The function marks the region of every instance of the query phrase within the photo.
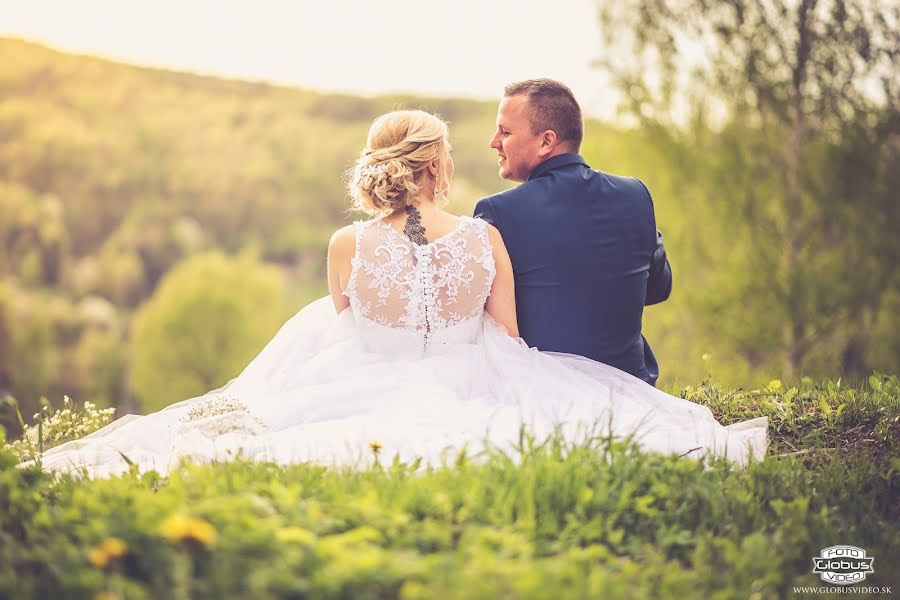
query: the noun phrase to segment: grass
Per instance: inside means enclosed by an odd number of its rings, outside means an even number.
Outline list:
[[[725,390],[710,382],[680,391],[682,396],[709,406],[723,423],[767,414],[773,439],[767,459],[740,470],[721,460],[701,462],[641,452],[629,443],[600,438],[573,445],[554,437],[542,444],[525,434],[517,460],[498,452],[476,463],[463,453],[441,468],[414,473],[415,468],[376,454],[371,467],[352,472],[302,464],[286,468],[244,461],[207,465],[185,464],[166,478],[134,470],[121,477],[89,482],[18,468],[13,453],[0,452],[0,598],[649,598],[794,598],[793,587],[824,585],[812,571],[812,559],[824,547],[840,544],[859,546],[877,559],[863,586],[898,586],[890,565],[900,564],[900,380],[875,374],[867,382],[849,387],[833,380],[787,387],[773,381],[763,390]]]
[[[873,373],[863,384],[849,387],[838,380],[826,380],[817,384],[805,377],[796,387],[785,388],[780,380],[774,380],[761,390],[724,390],[713,382],[705,382],[697,388],[685,387],[677,395],[709,407],[720,421],[729,423],[763,415],[768,416],[772,442],[768,453],[779,458],[791,455],[807,455],[807,467],[834,451],[846,456],[867,456],[879,464],[900,454],[900,394],[896,377]]]

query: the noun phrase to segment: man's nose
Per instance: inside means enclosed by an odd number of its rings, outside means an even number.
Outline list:
[[[491,138],[489,146],[492,148],[498,149],[499,148],[498,139],[498,135],[496,132],[492,138]]]

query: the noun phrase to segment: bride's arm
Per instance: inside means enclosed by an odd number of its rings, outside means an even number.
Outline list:
[[[335,311],[339,314],[349,306],[349,298],[343,294],[349,279],[352,258],[355,251],[355,231],[353,225],[342,228],[334,233],[329,243],[327,257],[327,271],[329,292],[335,307]]]
[[[489,296],[486,302],[485,311],[499,323],[504,326],[509,334],[514,337],[519,337],[516,313],[514,280],[511,262],[500,232],[490,223],[487,227],[496,269],[496,273]]]

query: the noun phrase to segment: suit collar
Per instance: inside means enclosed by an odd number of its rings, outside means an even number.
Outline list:
[[[546,160],[537,166],[531,173],[528,180],[534,179],[553,169],[573,164],[581,164],[585,166],[589,166],[581,155],[574,153],[566,153],[554,156]]]

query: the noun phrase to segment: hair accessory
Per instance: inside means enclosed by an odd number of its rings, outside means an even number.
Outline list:
[[[381,174],[385,173],[388,169],[387,164],[366,165],[359,168],[359,172],[360,176],[369,176],[377,174]]]

